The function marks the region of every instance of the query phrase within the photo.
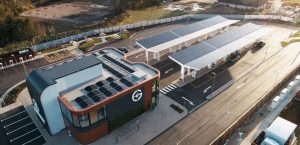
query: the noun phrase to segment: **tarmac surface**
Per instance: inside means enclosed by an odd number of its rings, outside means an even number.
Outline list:
[[[291,32],[291,30],[285,28],[273,26],[269,26],[264,29],[275,28],[268,36],[264,38],[268,45],[263,48],[262,49],[248,52],[241,60],[228,69],[231,75],[235,81],[234,84],[213,99],[178,123],[170,128],[165,132],[149,143],[149,145],[183,145],[187,144],[192,145],[205,145],[209,144],[231,125],[266,93],[272,89],[276,83],[293,70],[297,66],[300,64],[300,58],[298,57],[299,47],[293,47],[281,48],[280,45],[281,40],[287,38]]]

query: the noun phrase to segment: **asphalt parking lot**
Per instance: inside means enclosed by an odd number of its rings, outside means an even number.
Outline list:
[[[217,90],[233,79],[227,69],[228,68],[223,65],[220,66],[209,73],[197,79],[192,82],[187,84],[182,87],[179,87],[173,84],[167,86],[162,89],[161,88],[161,93],[165,93],[166,95],[180,104],[186,107],[189,112],[191,112],[198,108],[208,101],[207,96],[211,95],[211,93]],[[213,72],[216,73],[215,82],[214,81],[214,77]]]
[[[22,64],[16,65],[15,66],[4,69],[0,69],[0,96],[8,89],[14,85],[18,83],[26,78],[26,76],[25,69],[28,75],[33,69],[41,67],[48,64],[48,63],[45,59],[41,58],[43,59],[39,59],[32,61],[24,63],[24,68]]]

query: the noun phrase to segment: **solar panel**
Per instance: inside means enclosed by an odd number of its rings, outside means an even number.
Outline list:
[[[108,97],[112,95],[112,93],[110,91],[103,87],[99,88],[99,91],[104,94],[104,95]]]
[[[113,82],[115,80],[111,77],[108,77],[106,80],[109,82]]]
[[[121,78],[125,76],[114,69],[109,66],[105,64],[103,64],[103,67],[106,69],[114,75],[118,77],[119,78]]]
[[[123,79],[120,79],[120,83],[121,82],[127,86],[129,87],[133,86],[133,83],[132,83],[126,79],[125,78],[121,78]]]
[[[90,98],[95,102],[100,102],[101,100],[101,98],[97,96],[94,96]]]
[[[80,107],[84,109],[85,108],[88,106],[88,103],[84,101],[82,97],[77,97],[75,100],[75,101]]]
[[[99,87],[101,87],[105,84],[101,81],[100,81],[95,84]]]
[[[224,22],[229,20],[225,18],[220,16],[216,16],[214,17],[197,22],[189,25],[184,26],[184,27],[167,32],[165,32],[161,34],[153,36],[140,40],[137,41],[137,44],[138,43],[147,49],[170,41],[192,33],[196,32],[214,25]]]
[[[224,46],[245,36],[259,29],[261,27],[251,23],[249,23],[242,26],[232,30],[224,33],[220,35],[218,35],[212,38],[207,40],[206,43],[207,43],[212,46],[216,48],[220,48]]]
[[[150,48],[166,42],[173,40],[177,38],[178,38],[180,37],[176,34],[172,32],[165,32],[163,33],[162,33],[158,35],[146,38],[147,39],[138,40],[137,42],[142,45],[146,48]]]
[[[180,51],[171,55],[171,57],[175,59],[180,62],[180,63],[185,64],[196,59],[205,55],[215,50],[214,48],[204,43],[200,43],[198,44],[193,46],[186,49]]]
[[[231,43],[260,29],[260,28],[261,27],[251,23],[249,23],[240,27],[224,33],[215,37],[209,39],[200,43],[170,55],[171,58],[182,64],[187,64],[192,67],[197,68],[201,66],[202,67],[205,65],[209,64],[218,59],[220,59],[225,56],[226,56],[228,52],[221,49],[219,48],[222,48],[230,43]]]
[[[122,63],[111,57],[107,55],[103,55],[103,57],[107,59],[113,63],[117,65],[123,69],[131,73],[135,72],[136,71]]]
[[[84,90],[88,92],[89,92],[97,88],[95,85],[91,85],[84,88]]]

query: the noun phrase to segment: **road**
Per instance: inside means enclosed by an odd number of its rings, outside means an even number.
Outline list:
[[[139,32],[138,32],[130,39],[123,40],[110,44],[104,47],[126,47],[130,48],[133,52],[134,48],[132,47],[135,42],[135,40],[140,39],[157,34],[161,33],[163,31],[167,31],[169,30],[178,28],[184,25],[186,25],[186,23],[175,23],[173,24],[165,25],[154,27],[150,29],[143,30]],[[25,79],[26,77],[25,72],[22,65],[16,65],[16,66],[1,70],[0,68],[0,96],[8,89],[14,85],[15,84]],[[45,65],[50,64],[43,58],[41,59],[37,59],[33,61],[26,63],[25,62],[25,67],[28,74],[34,69],[41,67]],[[142,61],[145,57],[142,55],[138,56],[140,57],[134,58],[129,59],[136,62]]]
[[[243,114],[251,106],[268,91],[272,89],[277,81],[281,79],[287,74],[296,66],[300,64],[300,58],[296,55],[299,50],[297,47],[287,48],[280,48],[278,39],[283,39],[288,36],[291,31],[284,28],[276,28],[266,41],[271,45],[260,50],[251,52],[251,51],[236,64],[231,67],[229,71],[234,78],[237,79],[233,85],[210,101],[205,105],[184,119],[150,142],[149,145],[187,145],[185,144],[194,145],[206,145],[210,143]],[[250,73],[243,74],[243,72],[250,68]],[[251,68],[257,65],[257,68]]]

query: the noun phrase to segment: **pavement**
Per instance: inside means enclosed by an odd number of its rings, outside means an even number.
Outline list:
[[[158,135],[180,120],[187,116],[188,112],[185,108],[171,99],[162,94],[160,96],[160,100],[159,104],[155,110],[146,112],[136,118],[132,121],[115,130],[94,142],[90,145],[97,145],[101,144],[106,145],[139,145],[144,144],[148,142],[156,136]],[[61,145],[80,145],[74,138],[70,136],[67,129],[65,129],[61,132],[55,135],[51,136],[47,132],[38,119],[33,109],[32,103],[27,88],[20,93],[17,102],[23,104],[30,116],[34,121],[44,137],[47,141],[46,145],[54,145],[52,144]],[[174,104],[178,106],[184,111],[179,113],[170,107],[171,104]]]
[[[299,46],[283,48],[280,47],[280,41],[288,37],[291,31],[292,30],[275,26],[269,26],[275,29],[266,37],[264,39],[269,45],[259,50],[252,50],[245,55],[245,56],[228,70],[235,80],[234,84],[211,100],[203,106],[169,129],[155,139],[150,142],[149,145],[158,145],[156,144],[165,145],[182,145],[187,144],[204,145],[209,144],[231,125],[234,122],[265,94],[273,88],[276,82],[280,80],[287,74],[300,64],[300,60],[297,54]],[[248,73],[244,74],[242,73],[257,64],[257,67],[252,68]]]

